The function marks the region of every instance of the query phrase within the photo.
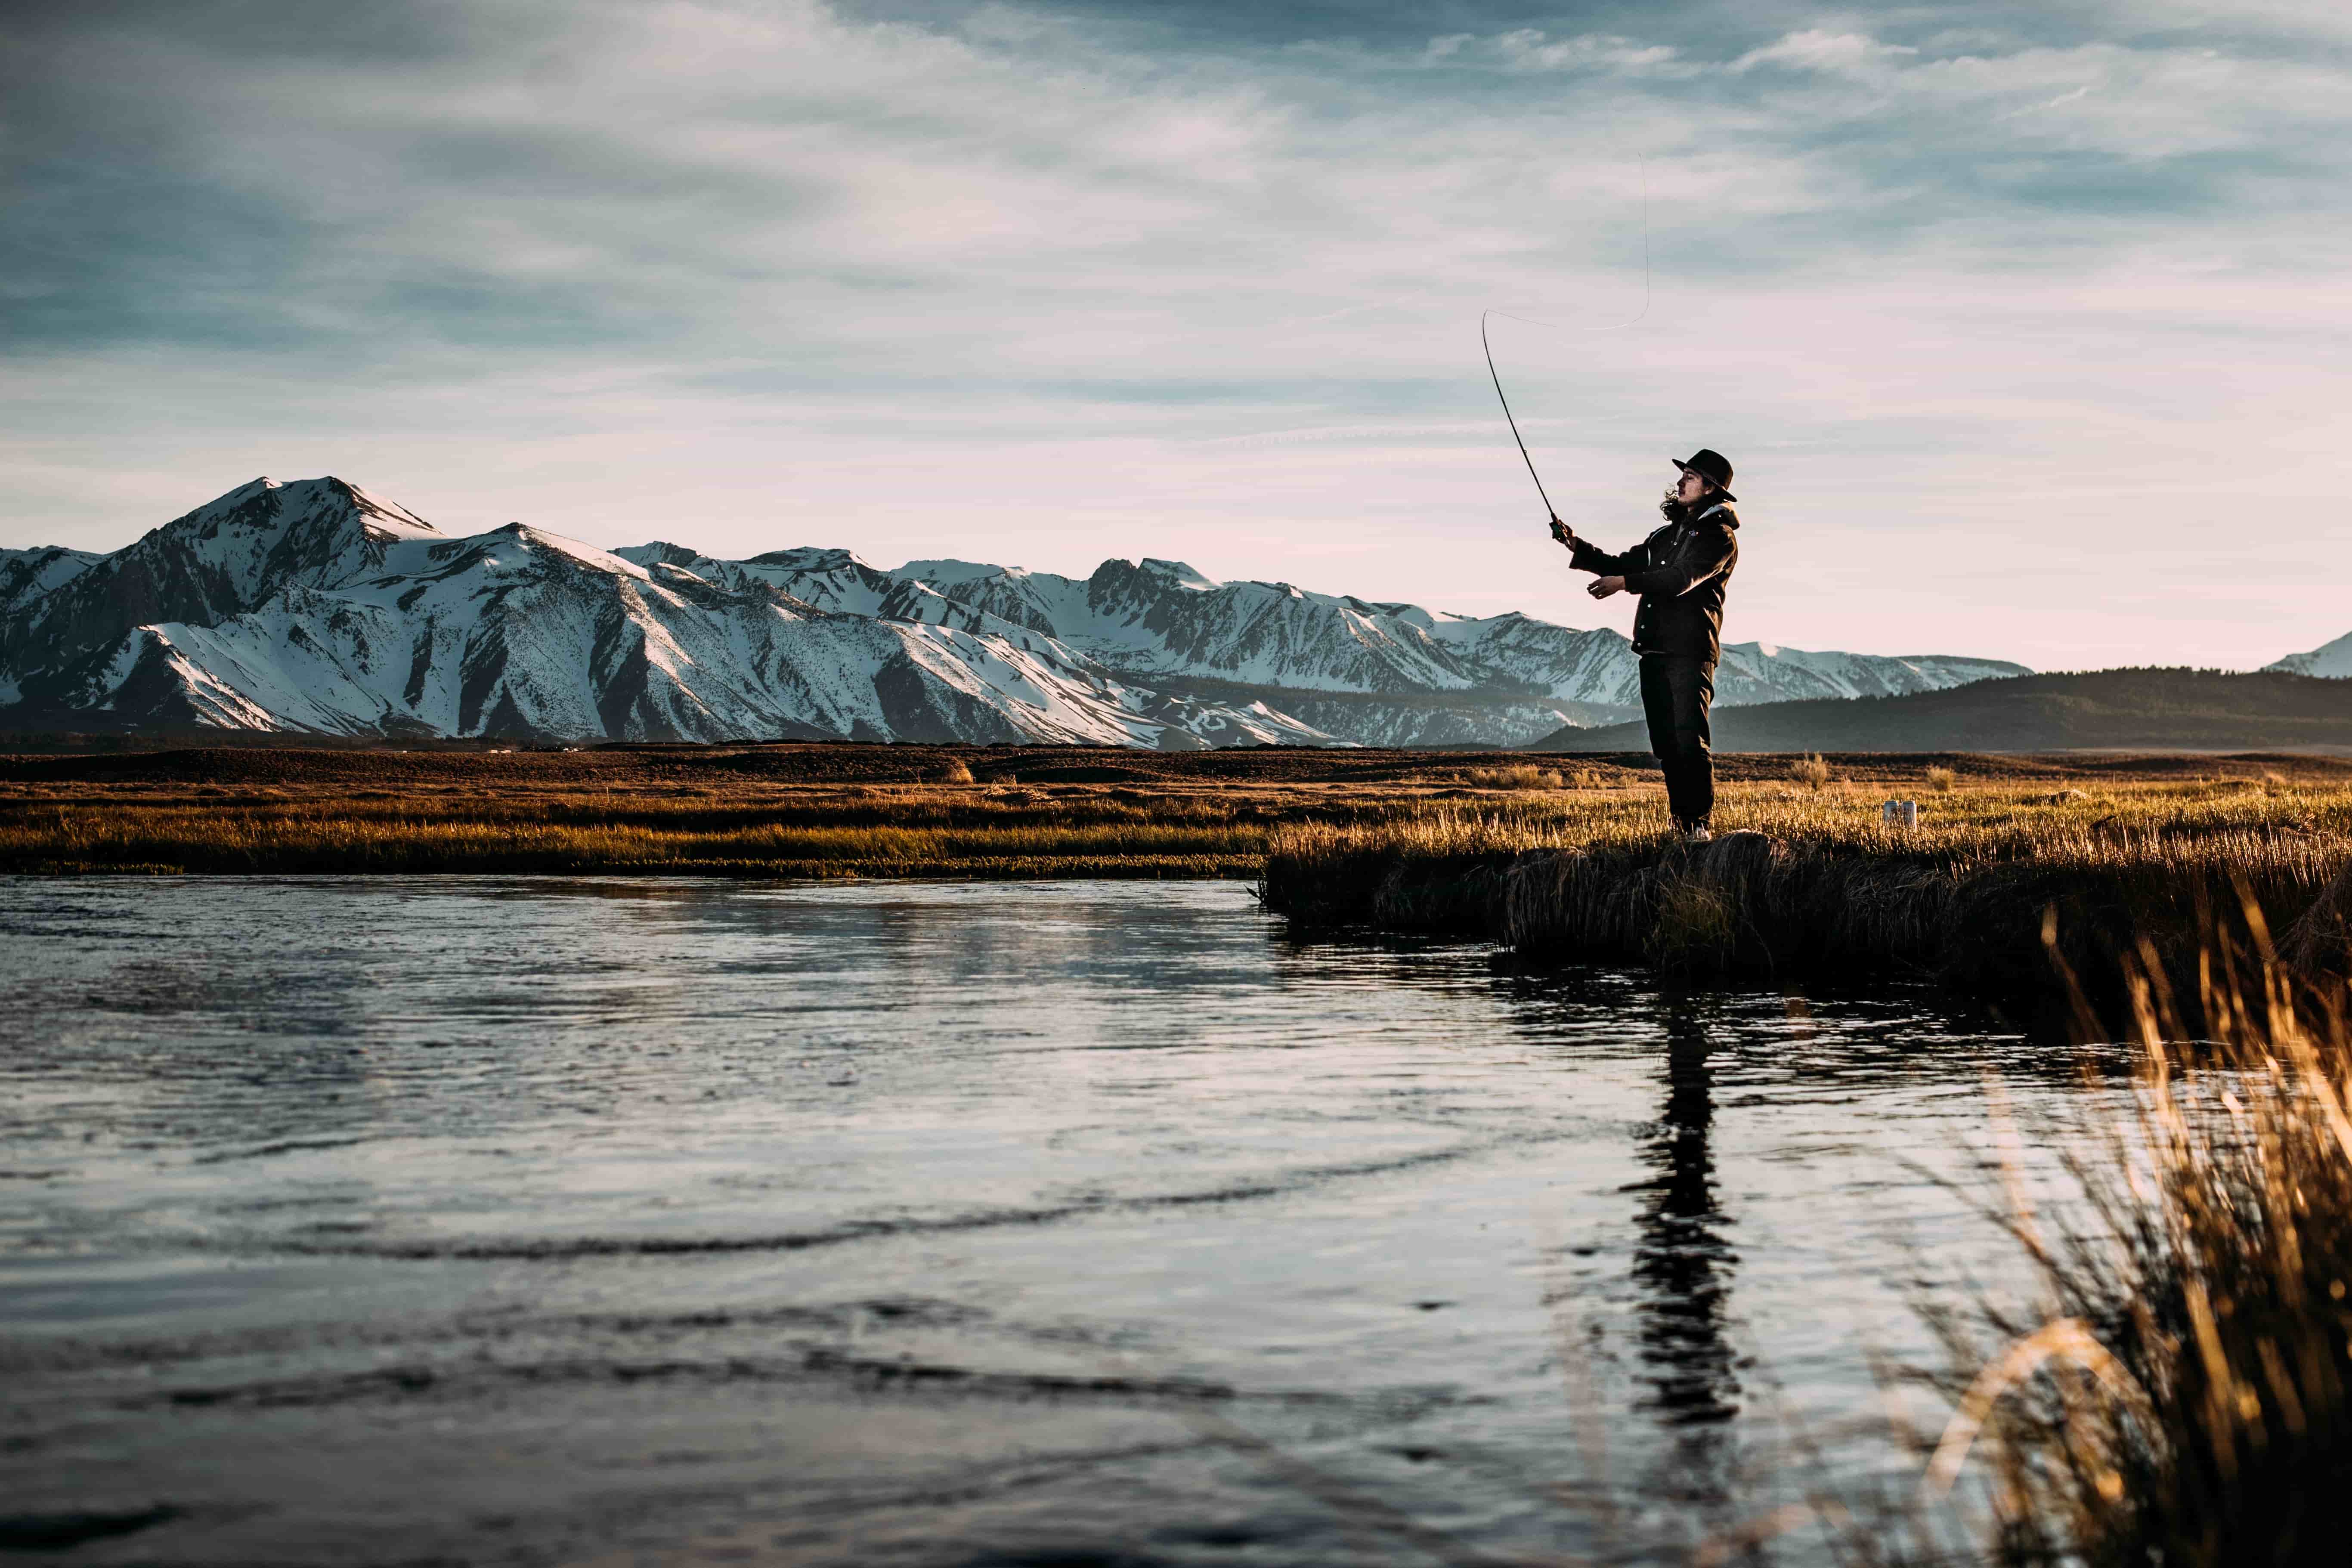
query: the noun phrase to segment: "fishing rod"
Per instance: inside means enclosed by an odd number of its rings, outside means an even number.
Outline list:
[[[1549,518],[1557,531],[1559,521],[1536,469],[1500,384],[1488,339],[1487,321],[1496,312],[1490,310],[1482,313],[1480,323],[1481,341],[1493,384],[1515,441],[1545,506]]]
[[[1518,450],[1543,502],[1555,538],[1564,542],[1563,525],[1546,492],[1500,383],[1488,336],[1488,322],[1494,315],[1559,331],[1557,325],[1491,308],[1481,313],[1479,327],[1482,348],[1497,397]],[[1649,197],[1645,157],[1636,153],[1642,191],[1643,300],[1641,310],[1627,321],[1582,331],[1596,332],[1622,330],[1638,323],[1648,315],[1652,301],[1652,277]]]

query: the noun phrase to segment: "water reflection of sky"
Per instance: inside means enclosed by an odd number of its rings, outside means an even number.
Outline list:
[[[1864,1353],[1923,1351],[1903,1293],[1921,1272],[1999,1274],[2003,1251],[1932,1171],[1966,1173],[1992,1070],[2031,1108],[2074,1094],[2071,1067],[1903,998],[1792,1004],[1780,994],[1674,998],[1621,973],[1528,973],[1480,947],[1297,942],[1232,884],[770,886],[425,880],[0,882],[0,1305],[28,1511],[137,1520],[160,1499],[175,1510],[74,1557],[589,1560],[621,1546],[681,1561],[743,1549],[797,1562],[1026,1562],[1045,1544],[1142,1563],[1388,1561],[1453,1551],[1646,1562],[1786,1496],[1792,1433],[1822,1433],[1876,1396]],[[1830,1445],[1845,1474],[1894,1461],[1882,1443]]]

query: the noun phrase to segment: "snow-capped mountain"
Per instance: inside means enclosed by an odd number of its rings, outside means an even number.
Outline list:
[[[1810,651],[1758,642],[1725,645],[1717,684],[1718,706],[1736,706],[1805,699],[1905,695],[1944,689],[1984,679],[2033,673],[2025,667],[2006,661],[1944,655],[1875,656]]]
[[[842,549],[797,548],[730,562],[658,542],[609,552],[520,523],[460,539],[339,479],[247,484],[108,556],[52,549],[0,554],[0,724],[281,730],[350,734],[676,739],[790,735],[869,739],[1078,742],[1184,748],[1248,740],[1323,744],[1520,743],[1567,725],[1620,719],[1637,699],[1637,662],[1619,633],[1564,628],[1516,614],[1477,619],[1261,582],[1220,584],[1177,562],[1107,562],[1087,580],[957,561],[918,561],[887,572]],[[1725,703],[1932,689],[2021,668],[1990,660],[1881,658],[1743,644],[1727,647],[1719,687]]]
[[[2316,677],[2336,679],[2352,678],[2352,632],[2311,651],[2289,655],[2266,667],[2270,669]]]
[[[284,484],[260,479],[151,532],[121,551],[89,561],[46,593],[11,608],[0,625],[0,668],[20,676],[57,668],[95,649],[112,646],[135,626],[167,621],[205,626],[260,605],[289,584],[330,589],[380,566],[389,547],[402,541],[441,537],[425,521],[332,478]]]
[[[652,546],[650,566],[523,524],[456,539],[341,480],[258,480],[82,569],[9,616],[5,636],[12,706],[0,721],[297,731],[331,733],[714,739],[783,735],[932,740],[1032,740],[1190,747],[1248,739],[1330,743],[1331,738],[1258,704],[1213,704],[1132,689],[1034,631],[999,637],[967,609],[896,619],[822,610],[772,587],[756,566],[704,576]],[[893,584],[908,596],[949,603],[914,584]]]

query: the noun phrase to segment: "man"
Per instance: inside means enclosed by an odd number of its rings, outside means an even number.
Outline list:
[[[1659,505],[1666,522],[1633,549],[1613,556],[1580,539],[1554,515],[1553,536],[1571,550],[1572,567],[1597,574],[1587,592],[1599,600],[1627,590],[1641,595],[1632,639],[1640,663],[1640,689],[1653,749],[1661,761],[1672,814],[1678,830],[1693,842],[1707,842],[1715,795],[1709,720],[1726,586],[1738,562],[1738,518],[1730,509],[1732,464],[1712,449],[1701,449],[1687,460],[1675,459],[1682,477]]]

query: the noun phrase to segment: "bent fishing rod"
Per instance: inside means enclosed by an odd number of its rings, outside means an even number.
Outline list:
[[[1559,537],[1563,527],[1545,491],[1500,384],[1488,339],[1487,321],[1495,312],[1490,310],[1482,313],[1480,321],[1481,343],[1493,384],[1515,441],[1543,502],[1556,539]]]
[[[1488,334],[1488,321],[1496,314],[1535,325],[1551,327],[1554,323],[1535,321],[1507,310],[1489,309],[1480,314],[1480,333],[1482,347],[1493,384],[1515,442],[1545,507],[1554,540],[1569,543],[1569,531],[1550,503],[1499,381]],[[1640,174],[1642,199],[1643,299],[1642,310],[1627,321],[1583,331],[1600,332],[1617,331],[1637,324],[1650,312],[1652,299],[1649,211],[1650,197],[1645,156],[1634,153]]]

